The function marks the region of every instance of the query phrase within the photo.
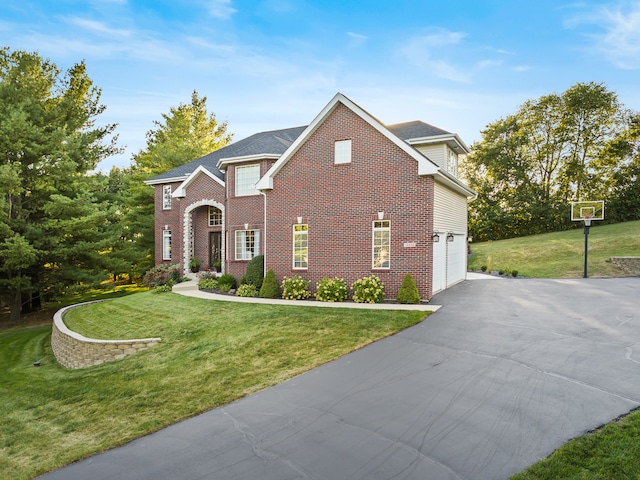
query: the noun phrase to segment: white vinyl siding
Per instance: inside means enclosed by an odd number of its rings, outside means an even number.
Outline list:
[[[246,196],[259,194],[259,191],[255,188],[255,184],[260,180],[260,164],[253,164],[255,165],[239,166],[235,168],[235,172],[236,176],[235,181],[235,196]]]
[[[444,144],[436,144],[434,145],[423,145],[415,146],[418,151],[425,155],[433,162],[440,167],[446,170],[447,156],[448,147]]]
[[[467,198],[451,190],[436,182],[434,190],[434,230],[441,232],[452,231],[458,234],[467,234]],[[445,240],[441,236],[441,241]]]

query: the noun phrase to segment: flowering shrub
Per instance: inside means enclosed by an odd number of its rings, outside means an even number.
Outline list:
[[[309,281],[299,276],[294,276],[290,278],[284,277],[281,285],[282,291],[282,298],[292,300],[301,300],[309,298],[311,294],[309,290]]]
[[[243,284],[238,287],[236,294],[236,296],[245,297],[255,297],[258,295],[258,291],[254,284]]]
[[[353,291],[353,301],[359,303],[381,303],[384,298],[384,285],[378,277],[372,274],[371,276],[359,279],[354,282],[351,287]]]
[[[164,285],[162,285],[155,287],[151,292],[157,294],[162,293],[172,292],[172,287],[171,282]]]
[[[153,268],[146,273],[143,278],[143,285],[150,287],[156,287],[170,283],[168,282],[178,283],[183,281],[179,264],[161,264]]]
[[[204,277],[199,280],[198,284],[198,288],[201,290],[213,290],[218,288],[218,281],[216,278],[208,277]]]
[[[347,283],[342,279],[325,277],[318,281],[316,288],[316,292],[315,296],[318,301],[329,302],[341,302],[346,300],[348,297]]]

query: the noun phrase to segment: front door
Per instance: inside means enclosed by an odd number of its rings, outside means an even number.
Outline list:
[[[210,232],[210,267],[215,267],[221,265],[221,260],[222,242],[221,244],[222,236],[222,232]]]

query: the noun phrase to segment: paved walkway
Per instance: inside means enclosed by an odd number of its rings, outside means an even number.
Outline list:
[[[434,297],[442,308],[417,325],[276,386],[45,476],[45,480],[173,480],[177,479],[262,480],[317,479],[346,480],[505,479],[546,456],[568,441],[640,406],[640,278],[612,279],[466,281]],[[611,478],[623,478],[623,472],[611,472]]]

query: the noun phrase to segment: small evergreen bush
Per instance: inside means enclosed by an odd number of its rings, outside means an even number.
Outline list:
[[[215,278],[207,277],[205,278],[201,278],[198,283],[198,288],[201,290],[213,290],[218,288],[218,280]]]
[[[254,257],[248,262],[244,279],[244,283],[249,284],[255,286],[258,291],[261,287],[264,279],[264,255],[259,255]]]
[[[359,303],[381,303],[384,299],[384,285],[380,279],[374,275],[359,279],[354,282],[351,287],[353,294],[353,301]]]
[[[511,273],[514,278],[518,276],[518,270],[513,270]]]
[[[325,277],[318,281],[316,288],[316,292],[315,296],[318,301],[329,302],[340,302],[345,301],[348,297],[348,292],[347,285],[343,279]]]
[[[418,291],[416,282],[413,276],[408,272],[404,277],[396,298],[397,302],[403,304],[418,304],[420,301],[420,296]]]
[[[236,279],[233,275],[229,274],[224,274],[217,278],[218,282],[218,287],[221,291],[225,293],[234,288],[236,288],[237,282],[236,284]]]
[[[275,274],[273,270],[268,270],[267,274],[265,275],[264,280],[259,292],[259,296],[262,298],[281,298],[281,292]]]
[[[487,268],[487,266],[486,265],[482,265],[480,268],[482,272],[486,272]]]
[[[255,297],[258,295],[258,291],[254,285],[248,284],[243,284],[238,287],[236,294],[236,296],[245,297]]]
[[[290,278],[285,276],[281,284],[282,291],[282,298],[290,300],[303,300],[309,298],[311,295],[309,288],[309,281],[305,280],[301,277],[296,275]]]
[[[160,264],[148,271],[143,278],[143,285],[150,287],[157,287],[163,285],[165,285],[171,281],[178,283],[183,281],[179,264]]]

